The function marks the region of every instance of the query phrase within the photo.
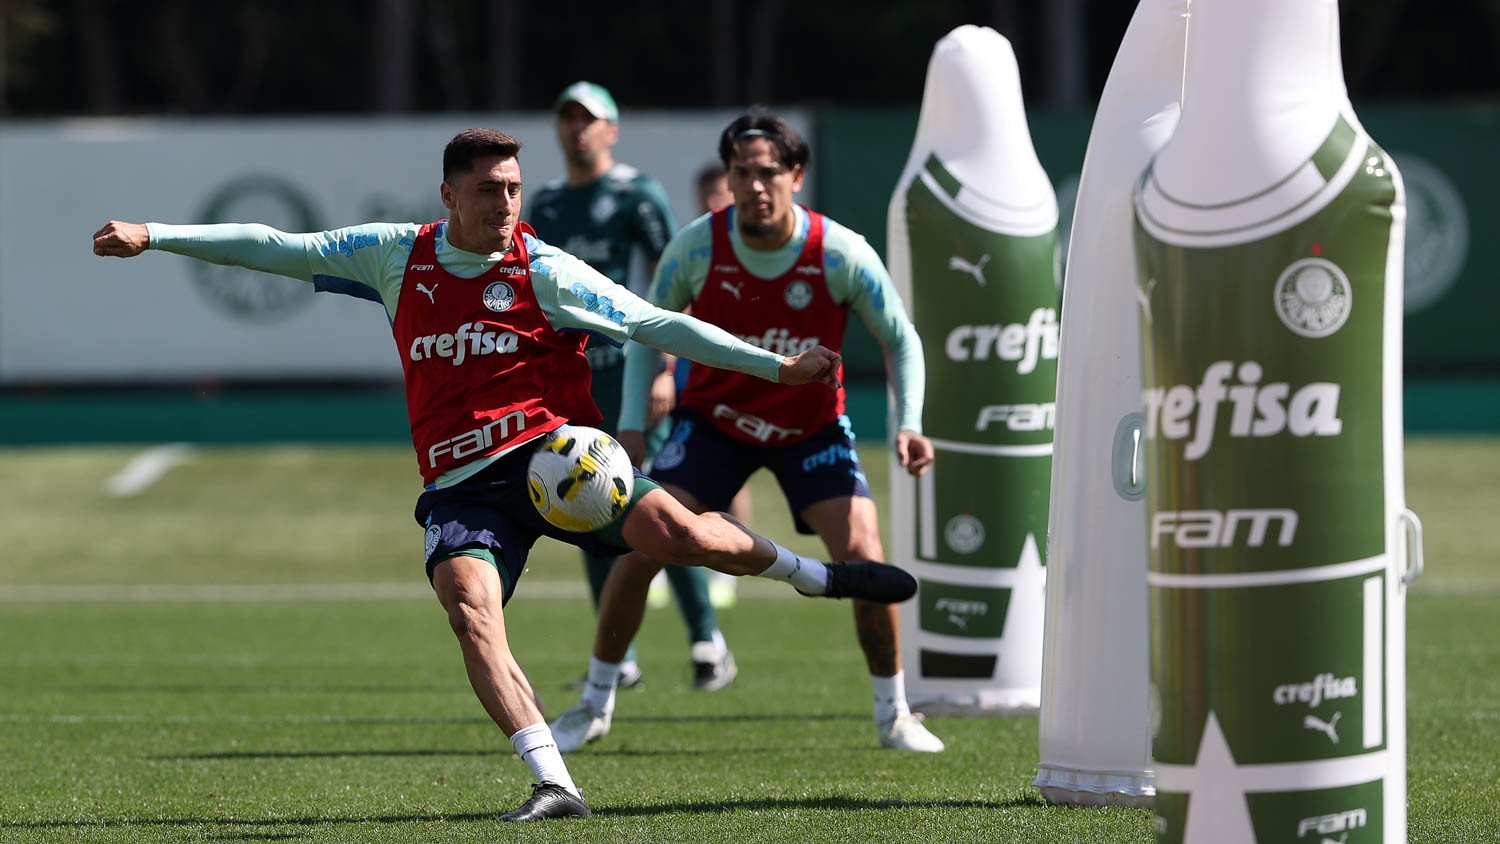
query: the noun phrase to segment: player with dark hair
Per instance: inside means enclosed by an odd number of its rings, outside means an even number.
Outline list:
[[[758,110],[737,118],[723,132],[718,146],[735,204],[687,225],[665,248],[651,294],[652,303],[676,312],[691,307],[693,314],[771,352],[790,353],[823,345],[839,349],[850,310],[857,314],[883,346],[898,408],[894,446],[901,465],[917,476],[932,463],[932,444],[919,432],[925,376],[921,344],[879,257],[860,235],[792,201],[802,184],[811,153],[806,141],[779,116]],[[655,459],[650,476],[695,512],[722,510],[754,471],[765,466],[777,477],[801,533],[817,533],[833,556],[883,559],[875,504],[858,459],[842,392],[808,388],[774,391],[727,369],[695,365],[686,388],[678,397],[672,436]],[[639,627],[648,586],[659,565],[635,554],[616,565],[602,599],[589,684],[579,703],[552,723],[554,735],[565,753],[608,733],[615,704],[614,687],[623,648]],[[871,678],[878,740],[883,747],[937,753],[945,748],[906,704],[895,607],[855,601],[855,627]],[[645,395],[659,353],[647,346],[629,345],[619,440],[636,461],[642,456]]]
[[[112,220],[93,235],[94,254],[130,258],[152,249],[297,278],[323,289],[383,303],[402,359],[411,432],[424,485],[414,515],[424,530],[426,572],[458,640],[474,693],[537,778],[531,797],[501,820],[521,821],[591,814],[564,763],[530,685],[508,646],[503,607],[515,590],[534,540],[546,534],[599,554],[639,551],[670,565],[706,565],[726,572],[784,580],[804,594],[900,601],[915,593],[915,580],[900,570],[864,561],[826,564],[799,556],[717,514],[694,514],[644,476],[637,478],[629,507],[619,519],[591,534],[566,533],[544,521],[528,499],[526,473],[529,457],[547,434],[570,422],[593,424],[601,417],[590,396],[585,331],[640,343],[773,382],[837,386],[838,356],[822,346],[786,356],[758,349],[700,321],[653,307],[574,257],[541,241],[520,218],[522,188],[517,139],[493,129],[460,132],[445,148],[440,194],[449,218],[424,224],[372,223],[324,232],[291,235],[257,223],[180,226]]]

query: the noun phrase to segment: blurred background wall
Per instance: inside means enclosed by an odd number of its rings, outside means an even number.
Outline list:
[[[548,111],[557,92],[574,79],[589,78],[612,89],[623,110],[618,160],[639,166],[665,183],[681,222],[692,218],[691,174],[713,156],[716,133],[740,108],[762,101],[790,114],[813,142],[815,158],[804,200],[884,246],[886,204],[910,145],[930,48],[940,36],[964,22],[994,26],[1016,46],[1036,149],[1056,185],[1066,224],[1095,102],[1134,4],[1101,0],[855,0],[532,4],[491,0],[222,0],[213,4],[180,0],[0,0],[0,443],[259,439],[388,441],[406,437],[397,361],[378,305],[313,294],[298,283],[161,256],[109,263],[88,253],[88,235],[109,217],[177,222],[261,221],[289,230],[315,230],[373,220],[424,220],[440,216],[438,158],[445,139],[468,125],[497,125],[521,137],[527,183],[535,185],[562,172]],[[1407,254],[1407,422],[1416,430],[1500,429],[1500,334],[1487,324],[1500,309],[1500,245],[1487,233],[1500,227],[1500,175],[1490,160],[1500,141],[1500,0],[1462,0],[1438,5],[1414,0],[1347,0],[1342,5],[1344,65],[1351,96],[1373,136],[1394,154],[1407,180],[1411,217]],[[855,422],[868,438],[884,423],[880,350],[857,325],[848,342]]]

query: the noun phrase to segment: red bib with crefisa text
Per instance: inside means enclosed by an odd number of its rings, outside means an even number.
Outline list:
[[[595,425],[602,419],[590,396],[590,370],[584,352],[586,334],[555,331],[539,305],[532,284],[524,235],[532,232],[524,222],[516,226],[512,248],[503,259],[478,277],[465,279],[446,272],[436,259],[435,244],[444,220],[420,228],[405,271],[392,329],[404,370],[409,421],[422,477],[429,484],[446,471],[545,434],[568,421]]]
[[[847,310],[831,298],[824,275],[823,248],[824,217],[809,210],[809,233],[794,266],[777,278],[765,279],[751,275],[736,257],[729,236],[729,209],[713,214],[711,260],[705,283],[692,305],[692,315],[726,330],[753,345],[784,356],[793,356],[819,345],[839,351],[847,322]],[[679,404],[709,418],[718,429],[739,440],[766,445],[790,444],[806,438],[844,413],[844,391],[819,384],[784,386],[745,374],[695,364]]]

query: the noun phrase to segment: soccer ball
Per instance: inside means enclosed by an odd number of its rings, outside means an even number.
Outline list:
[[[548,434],[530,458],[527,481],[530,498],[538,512],[550,523],[566,531],[585,533],[600,529],[613,521],[623,513],[632,495],[634,472],[626,452],[616,440],[598,429],[581,426],[565,426]]]

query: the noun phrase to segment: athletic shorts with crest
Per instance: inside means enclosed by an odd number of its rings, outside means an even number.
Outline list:
[[[651,464],[650,477],[658,483],[676,485],[694,496],[707,510],[726,510],[734,496],[756,470],[765,467],[773,473],[786,498],[798,532],[811,535],[814,531],[800,519],[799,513],[811,505],[835,497],[873,497],[855,449],[855,438],[847,416],[840,416],[801,441],[786,446],[749,444],[720,432],[707,418],[691,410],[674,410],[672,433]]]
[[[637,469],[632,497],[624,513],[612,523],[592,533],[575,533],[562,530],[543,519],[529,500],[526,478],[529,459],[542,437],[507,454],[473,476],[453,486],[426,490],[417,500],[414,515],[417,523],[425,528],[424,547],[427,575],[431,580],[435,567],[447,558],[467,552],[495,563],[504,587],[503,602],[508,602],[526,565],[528,555],[538,536],[549,536],[578,547],[591,555],[613,557],[630,551],[620,532],[627,515],[644,494],[659,487]]]

